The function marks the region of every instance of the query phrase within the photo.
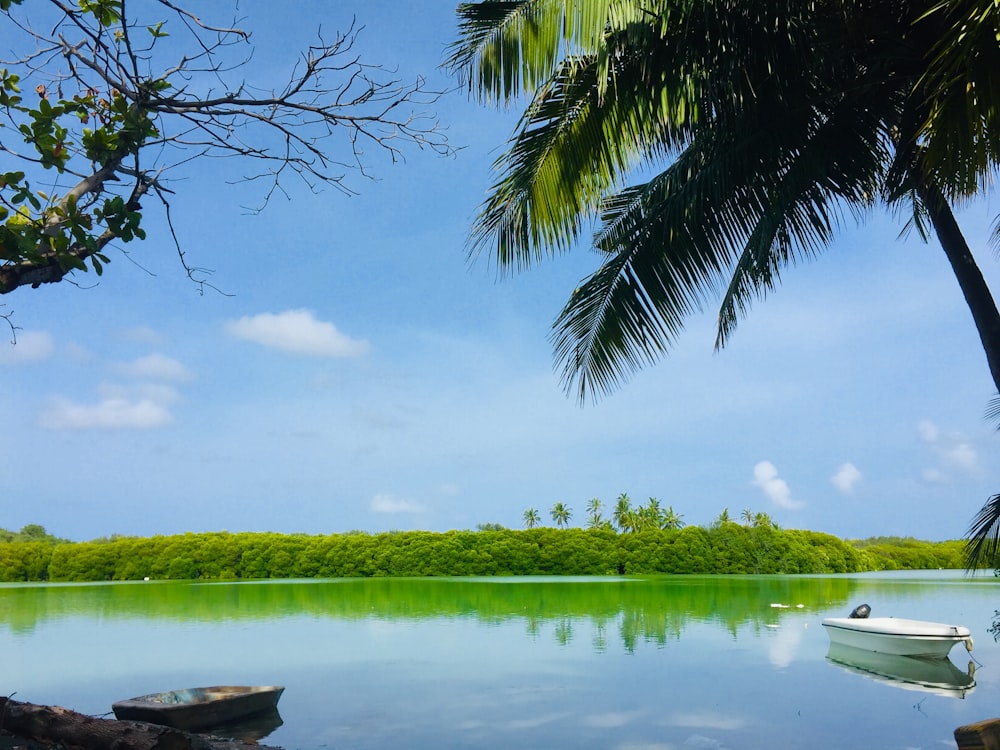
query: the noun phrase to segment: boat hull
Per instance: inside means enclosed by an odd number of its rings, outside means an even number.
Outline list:
[[[284,688],[279,686],[213,686],[170,691],[142,696],[114,703],[112,709],[117,719],[143,721],[188,731],[219,727],[259,715],[277,714],[276,706]]]
[[[971,634],[967,627],[932,622],[883,617],[879,618],[829,618],[823,621],[831,642],[861,650],[895,655],[937,659],[945,659],[955,644],[962,642],[971,650]]]

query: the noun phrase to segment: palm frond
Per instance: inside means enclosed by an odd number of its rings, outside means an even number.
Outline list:
[[[986,420],[993,423],[998,431],[1000,431],[1000,395],[999,395],[992,398],[988,404],[985,413]]]
[[[521,268],[576,244],[588,219],[600,219],[593,245],[603,256],[601,267],[580,285],[554,323],[552,338],[567,390],[586,396],[605,391],[668,350],[689,315],[702,308],[711,294],[722,291],[716,346],[723,346],[752,301],[773,289],[785,267],[824,251],[847,210],[862,220],[876,201],[912,206],[912,226],[925,231],[927,214],[918,186],[932,184],[945,199],[972,193],[997,172],[1000,149],[1000,48],[1000,11],[994,0],[933,0],[920,10],[903,0],[855,4],[768,0],[727,4],[714,0],[487,0],[461,6],[462,34],[448,64],[466,75],[474,95],[506,102],[524,90],[535,93],[495,170],[498,175],[473,227],[470,255],[489,250],[501,269]],[[658,175],[644,184],[627,187],[627,177],[635,165]],[[976,57],[962,58],[951,50],[959,46],[996,62],[983,71]],[[947,33],[939,34],[940,18],[946,18]]]
[[[967,533],[967,539],[965,553],[966,568],[970,570],[997,565],[997,554],[1000,549],[1000,493],[990,497],[981,509],[973,521]]]
[[[552,327],[556,361],[562,363],[563,386],[582,400],[600,393],[608,393],[643,365],[655,363],[672,345],[689,315],[700,310],[733,258],[725,222],[714,221],[713,204],[698,194],[718,190],[715,169],[696,170],[700,154],[690,147],[665,171],[647,183],[627,189],[605,201],[602,212],[603,230],[595,237],[595,245],[606,255],[601,267],[577,288]]]
[[[470,239],[470,256],[489,252],[500,269],[523,269],[548,253],[566,250],[578,240],[582,224],[595,213],[607,194],[635,164],[651,153],[663,153],[683,141],[689,108],[670,95],[674,84],[662,78],[651,82],[647,75],[647,60],[640,55],[617,55],[613,67],[615,96],[602,100],[597,83],[603,73],[597,57],[567,58],[553,78],[541,89],[526,110],[507,151],[496,160],[494,168],[502,173],[479,211]]]
[[[783,268],[799,260],[816,256],[829,245],[841,220],[841,207],[849,207],[858,221],[869,210],[880,190],[881,165],[890,157],[877,104],[866,95],[858,100],[842,98],[828,111],[821,111],[809,104],[798,112],[813,122],[796,122],[794,113],[785,113],[785,127],[778,123],[757,133],[775,140],[771,148],[757,150],[775,153],[776,159],[761,166],[762,181],[755,189],[762,192],[760,217],[733,269],[731,279],[720,305],[716,343],[717,350],[724,347],[741,317],[745,316],[753,299],[760,298],[776,286]]]
[[[993,183],[1000,161],[1000,113],[995,105],[1000,95],[1000,6],[992,0],[949,0],[933,5],[914,25],[914,33],[930,36],[934,42],[924,60],[924,71],[913,89],[923,114],[913,141],[922,143],[925,152],[923,165],[928,177],[932,177],[947,198],[957,200],[978,194]]]
[[[458,75],[469,88],[471,94],[482,101],[504,103],[525,92],[535,91],[550,79],[563,58],[581,55],[594,56],[606,60],[604,41],[606,33],[617,24],[626,24],[643,14],[640,3],[635,0],[486,0],[478,3],[464,3],[458,6],[459,38],[448,47],[444,67]]]
[[[658,315],[651,301],[644,292],[644,280],[635,272],[651,270],[649,265],[632,256],[623,253],[608,260],[575,291],[553,326],[553,337],[556,359],[563,363],[563,382],[567,391],[575,391],[581,401],[600,393],[607,393],[644,365],[653,363],[660,357],[682,328],[683,316],[670,317]]]

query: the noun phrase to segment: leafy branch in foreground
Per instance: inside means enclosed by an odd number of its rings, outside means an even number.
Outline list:
[[[177,241],[169,210],[168,178],[185,166],[208,157],[237,157],[252,165],[243,179],[266,181],[261,209],[290,176],[300,178],[312,191],[329,185],[349,194],[348,173],[369,177],[369,147],[396,163],[410,146],[448,155],[453,150],[434,118],[423,110],[444,92],[429,89],[423,77],[406,84],[386,67],[364,63],[354,49],[361,27],[355,25],[306,49],[282,85],[246,80],[254,52],[249,32],[235,26],[212,25],[168,0],[125,3],[120,0],[82,0],[75,6],[56,0],[0,0],[6,28],[20,31],[20,46],[12,60],[0,60],[0,153],[16,166],[0,173],[0,294],[60,281],[74,271],[104,272],[107,244],[144,239],[142,198],[152,195],[162,204],[175,245]],[[187,273],[199,283],[198,270],[188,266],[178,245],[178,254]]]

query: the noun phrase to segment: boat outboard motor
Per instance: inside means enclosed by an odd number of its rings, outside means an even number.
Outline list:
[[[865,619],[869,617],[871,611],[871,607],[865,603],[855,608],[849,615],[849,619]]]

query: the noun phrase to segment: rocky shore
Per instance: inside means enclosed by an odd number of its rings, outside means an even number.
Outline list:
[[[246,742],[208,735],[194,734],[171,728],[143,722],[94,717],[61,707],[37,705],[0,697],[0,750],[70,750],[79,747],[94,750],[281,750],[251,742]]]

